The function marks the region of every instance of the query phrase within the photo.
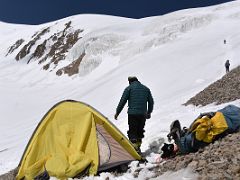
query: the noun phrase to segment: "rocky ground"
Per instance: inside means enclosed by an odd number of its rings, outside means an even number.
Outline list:
[[[187,155],[182,156],[178,156],[172,159],[168,160],[164,163],[154,168],[157,177],[167,171],[177,171],[183,168],[189,167],[195,172],[199,174],[199,179],[217,179],[215,180],[223,179],[227,179],[240,180],[240,132],[234,134],[230,134],[224,138],[214,142],[214,143],[209,145],[195,153],[191,153]],[[185,103],[185,105],[192,104],[196,106],[200,105],[204,106],[213,103],[220,104],[240,99],[240,67],[237,67],[228,73],[219,80],[210,85],[202,91]]]
[[[191,153],[186,155],[178,156],[174,158],[165,161],[165,162],[161,163],[152,169],[155,173],[155,177],[156,177],[168,171],[177,171],[187,167],[192,169],[193,172],[199,174],[198,179],[205,180],[218,180],[225,179],[240,180],[240,132],[234,134],[230,134],[224,138],[214,142],[214,143],[209,145],[195,153]]]
[[[17,174],[17,168],[13,170],[12,170],[5,174],[1,175],[0,176],[0,180],[13,180],[17,179],[15,178]]]
[[[218,140],[195,153],[191,153],[187,155],[177,156],[175,158],[169,159],[149,169],[149,170],[154,171],[155,175],[150,178],[158,177],[168,171],[178,171],[185,168],[190,168],[193,172],[199,174],[198,179],[205,180],[219,180],[223,179],[236,180],[240,180],[240,132],[236,132],[238,133],[230,134],[223,138]],[[230,102],[235,100],[240,99],[240,66],[231,71],[225,75],[220,79],[209,86],[186,102],[184,105],[192,104],[196,106],[204,106],[213,103],[220,104]]]
[[[217,81],[210,85],[202,91],[200,92],[185,103],[184,105],[187,105],[192,104],[196,106],[202,105],[203,106],[213,103],[220,104],[225,103],[236,100],[240,98],[240,66],[238,66],[227,74]]]

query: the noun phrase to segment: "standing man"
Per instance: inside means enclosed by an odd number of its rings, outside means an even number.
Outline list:
[[[114,117],[117,121],[117,118],[120,113],[124,107],[127,101],[128,101],[128,126],[129,124],[128,137],[129,139],[133,144],[135,148],[139,153],[140,151],[140,147],[142,143],[142,139],[144,136],[144,132],[145,132],[144,128],[146,119],[150,119],[153,108],[154,101],[153,100],[150,89],[142,84],[138,81],[137,77],[128,77],[129,85],[130,86],[126,87],[123,93],[119,103],[117,107],[115,116]]]
[[[230,72],[229,71],[230,64],[228,59],[225,63],[226,73]]]

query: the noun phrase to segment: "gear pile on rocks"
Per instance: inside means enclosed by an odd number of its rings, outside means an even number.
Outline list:
[[[170,171],[177,171],[187,167],[192,169],[193,172],[198,174],[200,179],[205,179],[203,180],[212,179],[240,179],[240,132],[236,133],[230,134],[224,138],[218,140],[195,153],[191,153],[186,155],[179,155],[174,158],[166,160],[164,163],[160,164],[154,168],[156,178],[165,172]]]
[[[240,132],[231,134],[223,138],[218,140],[195,153],[191,153],[186,155],[178,156],[172,159],[170,159],[155,168],[154,169],[157,177],[167,171],[177,171],[184,168],[191,168],[194,172],[199,174],[199,179],[240,179]],[[185,105],[192,104],[196,106],[200,105],[204,106],[208,104],[214,103],[219,104],[230,102],[235,100],[240,99],[240,65],[228,73],[219,80],[210,85],[202,91],[185,103]]]

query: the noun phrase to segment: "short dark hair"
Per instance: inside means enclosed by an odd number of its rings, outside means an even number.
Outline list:
[[[128,79],[129,83],[136,81],[138,81],[137,77],[135,76],[129,76]]]

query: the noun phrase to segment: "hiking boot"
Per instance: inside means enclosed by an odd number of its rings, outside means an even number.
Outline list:
[[[138,147],[137,143],[132,143],[133,146],[136,150]]]
[[[140,139],[132,139],[129,141],[131,141],[133,146],[138,153],[139,154],[141,154],[141,149],[140,149],[142,142],[142,140]]]
[[[181,129],[181,126],[179,121],[177,120],[175,120],[175,122],[174,120],[170,126],[170,133],[167,135],[169,143],[172,139],[176,141],[177,139],[178,141],[183,133]]]
[[[133,145],[137,143],[137,139],[129,139],[130,141]]]

